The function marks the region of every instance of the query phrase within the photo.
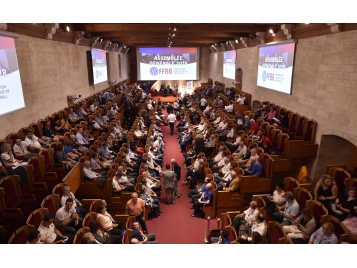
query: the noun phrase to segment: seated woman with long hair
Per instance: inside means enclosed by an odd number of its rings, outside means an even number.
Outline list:
[[[22,161],[15,158],[13,154],[11,149],[11,145],[7,143],[3,143],[0,149],[1,153],[1,160],[4,165],[13,166],[11,167],[16,167],[20,165],[27,165],[27,162],[22,162]]]
[[[334,180],[331,176],[327,175],[323,175],[320,179],[318,183],[316,185],[314,195],[314,199],[318,201],[324,205],[329,212],[329,214],[332,214],[332,209],[331,204],[333,204],[338,196],[338,190],[336,184]]]

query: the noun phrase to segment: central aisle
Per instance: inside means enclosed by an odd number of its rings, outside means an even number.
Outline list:
[[[187,170],[183,165],[184,161],[184,158],[178,146],[178,131],[175,125],[174,135],[170,137],[169,126],[160,125],[164,135],[165,145],[165,151],[163,171],[166,170],[165,164],[170,162],[173,157],[181,168],[181,179],[179,182],[181,197],[176,199],[175,198],[175,204],[166,205],[166,196],[164,188],[160,197],[160,205],[163,212],[158,218],[147,220],[147,226],[150,233],[156,233],[156,240],[161,244],[169,243],[170,244],[203,244],[205,224],[205,220],[200,218],[191,217],[193,210],[189,208],[192,204],[189,203],[190,200],[187,195],[188,190],[188,186],[181,184],[184,180]],[[168,117],[165,109],[165,119]],[[176,121],[176,125],[179,124],[180,121]],[[160,179],[163,186],[163,178]]]

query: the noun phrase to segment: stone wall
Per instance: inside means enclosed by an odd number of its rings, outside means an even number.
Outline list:
[[[91,48],[70,44],[41,39],[21,35],[15,41],[26,108],[1,116],[0,117],[1,124],[0,137],[5,138],[9,133],[16,132],[21,128],[24,127],[66,107],[67,107],[67,95],[81,94],[83,98],[95,93],[108,87],[108,83],[104,82],[93,86],[89,86],[87,68],[87,64],[86,51]],[[109,66],[109,80],[121,81],[127,78],[128,55],[120,54],[120,66],[118,52],[109,52],[109,56],[108,60]]]

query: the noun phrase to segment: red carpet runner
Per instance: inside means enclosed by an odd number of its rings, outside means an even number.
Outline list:
[[[181,196],[180,198],[175,199],[176,204],[166,205],[166,195],[164,189],[160,197],[160,206],[163,213],[157,218],[147,220],[147,226],[150,233],[156,233],[156,240],[161,244],[202,244],[204,237],[205,220],[200,218],[191,217],[193,210],[188,208],[193,204],[188,203],[190,200],[187,195],[188,190],[188,186],[182,184],[186,175],[187,169],[183,167],[184,158],[178,146],[178,132],[175,125],[174,135],[170,137],[169,126],[161,126],[164,135],[165,145],[165,151],[163,171],[166,170],[165,164],[170,162],[171,158],[175,158],[177,162],[181,167],[181,179],[179,183]],[[167,118],[166,110],[164,110],[165,114],[165,118]],[[176,126],[179,122],[181,121],[176,121]],[[161,177],[161,181],[163,184],[163,180]]]

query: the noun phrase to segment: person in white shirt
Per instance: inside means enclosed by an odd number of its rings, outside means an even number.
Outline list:
[[[229,113],[233,113],[233,103],[234,102],[230,101],[228,106],[225,106],[224,111],[225,109],[225,112]]]
[[[176,117],[173,112],[174,111],[170,111],[170,113],[167,118],[168,124],[169,122],[170,130],[170,135],[172,136],[174,132],[174,127],[176,119]]]
[[[226,157],[224,160],[224,166],[218,171],[224,176],[225,174],[230,172],[230,166],[231,166],[229,158]]]
[[[226,145],[229,149],[231,153],[232,153],[238,149],[239,145],[239,144],[241,141],[241,137],[240,135],[236,135],[236,139],[235,139],[234,143],[233,143],[226,141],[225,143]]]
[[[42,150],[42,147],[48,147],[48,143],[47,143],[41,139],[37,137],[32,133],[34,133],[32,129],[29,129],[27,132],[27,134],[25,140],[24,139],[27,148],[29,149],[36,150]]]
[[[207,159],[208,164],[209,162],[210,167],[214,166],[216,164],[221,160],[222,160],[223,156],[222,158],[222,154],[225,148],[224,146],[220,146],[219,149],[219,151],[213,159]]]
[[[233,226],[237,232],[238,233],[241,225],[246,226],[251,225],[253,220],[255,219],[259,212],[256,201],[251,201],[250,203],[250,207],[242,213],[235,216],[233,220]]]
[[[27,161],[33,156],[37,156],[39,154],[37,153],[32,153],[27,150],[27,145],[25,141],[22,141],[18,136],[15,141],[15,143],[13,147],[14,156],[19,159],[23,158],[26,162]]]
[[[220,169],[224,167],[226,159],[230,160],[226,157],[226,153],[227,154],[224,150],[221,155],[222,157],[222,159],[217,163],[211,167],[210,166],[212,173],[220,172],[219,171]]]
[[[234,129],[232,127],[228,126],[229,131],[228,129],[227,139],[228,138],[233,138],[234,136]]]
[[[213,127],[217,127],[217,123],[218,125],[221,121],[221,117],[220,116],[216,117],[216,119],[211,123],[215,126]]]
[[[238,104],[239,104],[243,105],[244,103],[244,99],[240,96],[234,101]]]
[[[200,100],[200,108],[202,112],[203,112],[206,107],[207,103],[207,101],[205,97],[202,97]]]
[[[37,230],[39,231],[41,236],[41,240],[40,241],[46,244],[62,244],[66,243],[71,244],[73,241],[74,235],[64,236],[54,225],[54,216],[50,214],[46,214],[43,220],[40,224]]]
[[[65,205],[58,209],[55,216],[55,226],[57,227],[61,227],[64,229],[64,233],[67,234],[76,234],[77,230],[82,227],[82,220],[84,219],[79,218],[79,217],[74,206],[73,207],[74,201],[72,198],[68,198],[65,203]]]
[[[242,225],[239,234],[238,242],[242,244],[247,243],[251,243],[252,239],[252,234],[253,232],[257,232],[262,236],[260,237],[265,237],[267,228],[266,221],[265,223],[263,214],[257,214],[250,224]]]
[[[83,168],[84,177],[90,179],[95,179],[100,177],[102,176],[98,173],[93,171],[90,166],[90,161],[86,160],[84,163],[84,170]]]
[[[236,160],[240,160],[247,152],[248,148],[247,147],[242,140],[239,144],[239,146],[236,151],[232,154],[234,156]]]
[[[176,101],[173,103],[173,106],[174,110],[178,111],[180,107],[179,103]]]
[[[151,100],[149,100],[147,104],[147,110],[152,110],[153,108]]]
[[[79,144],[83,146],[89,147],[90,145],[88,141],[84,138],[82,134],[83,132],[83,128],[79,128],[77,133],[76,135],[76,139]]]
[[[93,114],[97,109],[98,107],[96,103],[94,102],[89,108],[89,109]]]
[[[60,201],[61,206],[64,206],[66,202],[66,200],[70,198],[73,199],[73,206],[78,214],[78,216],[83,219],[88,212],[88,210],[84,208],[83,207],[82,203],[77,199],[76,199],[74,195],[70,190],[70,186],[66,185],[64,185],[63,188],[63,194]]]

